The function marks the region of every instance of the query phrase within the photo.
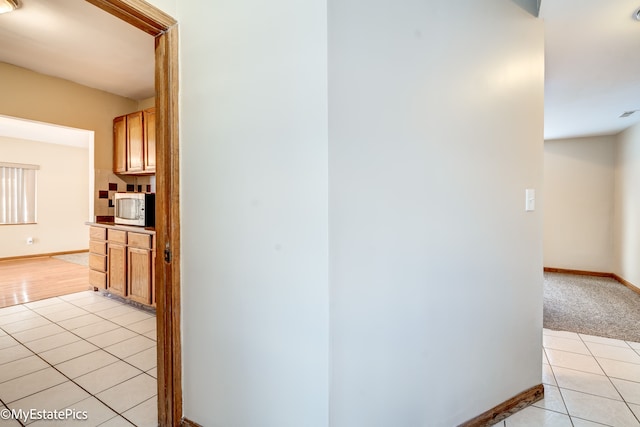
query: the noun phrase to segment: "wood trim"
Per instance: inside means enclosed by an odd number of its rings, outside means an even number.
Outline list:
[[[583,275],[587,276],[602,277],[615,278],[613,273],[602,272],[598,272],[583,270],[579,270],[559,268],[544,267],[544,272],[560,273],[565,274]]]
[[[156,274],[155,278],[158,345],[158,425],[179,427],[182,423],[182,380],[180,308],[180,237],[179,195],[178,58],[178,35],[177,22],[170,16],[142,0],[85,0],[96,6],[155,37],[156,138],[156,236],[157,248],[161,255],[156,256]],[[164,252],[167,247],[171,253],[170,261],[165,262]]]
[[[56,252],[37,254],[24,255],[20,256],[8,257],[0,258],[0,261],[5,261],[23,259],[50,257],[61,255],[81,253],[89,252],[89,249],[81,249],[83,250],[64,251],[60,252]]]
[[[146,2],[141,0],[85,0],[88,2],[134,26],[135,27],[155,37],[159,35],[177,23],[173,18]]]
[[[156,142],[157,146],[156,157],[157,164],[156,183],[157,188],[156,211],[156,234],[158,255],[156,259],[156,280],[158,324],[158,348],[165,350],[158,353],[158,375],[159,387],[164,387],[159,392],[159,417],[160,425],[180,425],[182,417],[182,376],[180,316],[180,226],[178,116],[178,30],[175,26],[156,38]],[[165,250],[170,250],[170,262],[165,261]]]
[[[181,423],[181,427],[202,427],[201,425],[186,418],[182,418]]]
[[[478,416],[459,425],[458,427],[476,427],[493,425],[513,414],[538,401],[544,398],[544,386],[540,384],[522,392],[508,400],[485,412]]]
[[[639,294],[640,294],[640,288],[637,287],[630,282],[621,277],[616,274],[612,274],[612,277],[619,282],[633,291]]]

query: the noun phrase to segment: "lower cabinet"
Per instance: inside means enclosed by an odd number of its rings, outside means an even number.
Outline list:
[[[90,275],[90,282],[99,282],[106,283],[106,290],[112,294],[128,298],[139,303],[155,306],[155,234],[143,233],[114,228],[106,224],[104,228],[92,226],[92,231],[90,243],[91,250],[90,259],[91,268]],[[105,286],[94,286],[104,290]],[[99,252],[104,251],[104,256]]]
[[[152,236],[135,233],[129,233],[129,246],[127,251],[128,271],[128,297],[133,300],[141,303],[151,305],[152,301],[154,254],[152,250]]]
[[[108,290],[113,293],[122,296],[127,296],[126,291],[127,277],[126,273],[127,247],[121,244],[108,243],[108,252],[107,256],[108,264]]]
[[[96,289],[105,290],[107,286],[107,265],[106,258],[107,252],[106,233],[106,229],[101,227],[90,227],[89,266],[89,284]]]

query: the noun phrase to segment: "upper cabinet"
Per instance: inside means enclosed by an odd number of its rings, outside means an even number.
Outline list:
[[[156,121],[155,108],[151,108],[143,111],[144,135],[144,167],[146,172],[155,172],[156,164]]]
[[[135,173],[144,172],[144,157],[143,146],[144,148],[143,116],[142,111],[138,111],[127,115],[127,173]]]
[[[156,154],[155,139],[155,108],[151,108],[146,110],[132,113],[124,116],[114,118],[114,172],[120,174],[142,175],[155,173]]]
[[[126,116],[115,117],[113,126],[114,134],[114,173],[126,173],[127,169],[127,151],[126,147],[127,135],[127,123]]]

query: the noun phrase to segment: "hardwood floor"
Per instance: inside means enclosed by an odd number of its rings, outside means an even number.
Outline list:
[[[32,258],[0,261],[0,308],[90,289],[88,278],[88,267],[48,257]]]

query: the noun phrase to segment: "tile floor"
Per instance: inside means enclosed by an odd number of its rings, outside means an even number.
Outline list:
[[[544,427],[640,426],[640,343],[636,343],[562,331],[555,331],[544,329],[543,334],[543,350],[542,354],[543,382],[545,389],[545,398],[531,406],[495,425],[508,427],[519,426]]]
[[[89,419],[82,421],[60,420],[30,420],[21,422],[14,420],[0,420],[0,426],[66,426],[73,425],[92,426],[157,426],[156,333],[155,315],[89,291],[67,295],[0,309],[0,418],[6,409],[68,410],[85,411]]]
[[[77,412],[86,411],[88,419],[84,421],[29,420],[25,422],[0,419],[0,426],[66,426],[71,425],[94,426],[157,426],[156,345],[156,319],[152,314],[88,291],[0,309],[0,417],[3,409],[73,410]],[[545,329],[543,336],[542,366],[545,398],[495,425],[502,427],[526,426],[539,427],[640,426],[640,344],[587,335]]]

